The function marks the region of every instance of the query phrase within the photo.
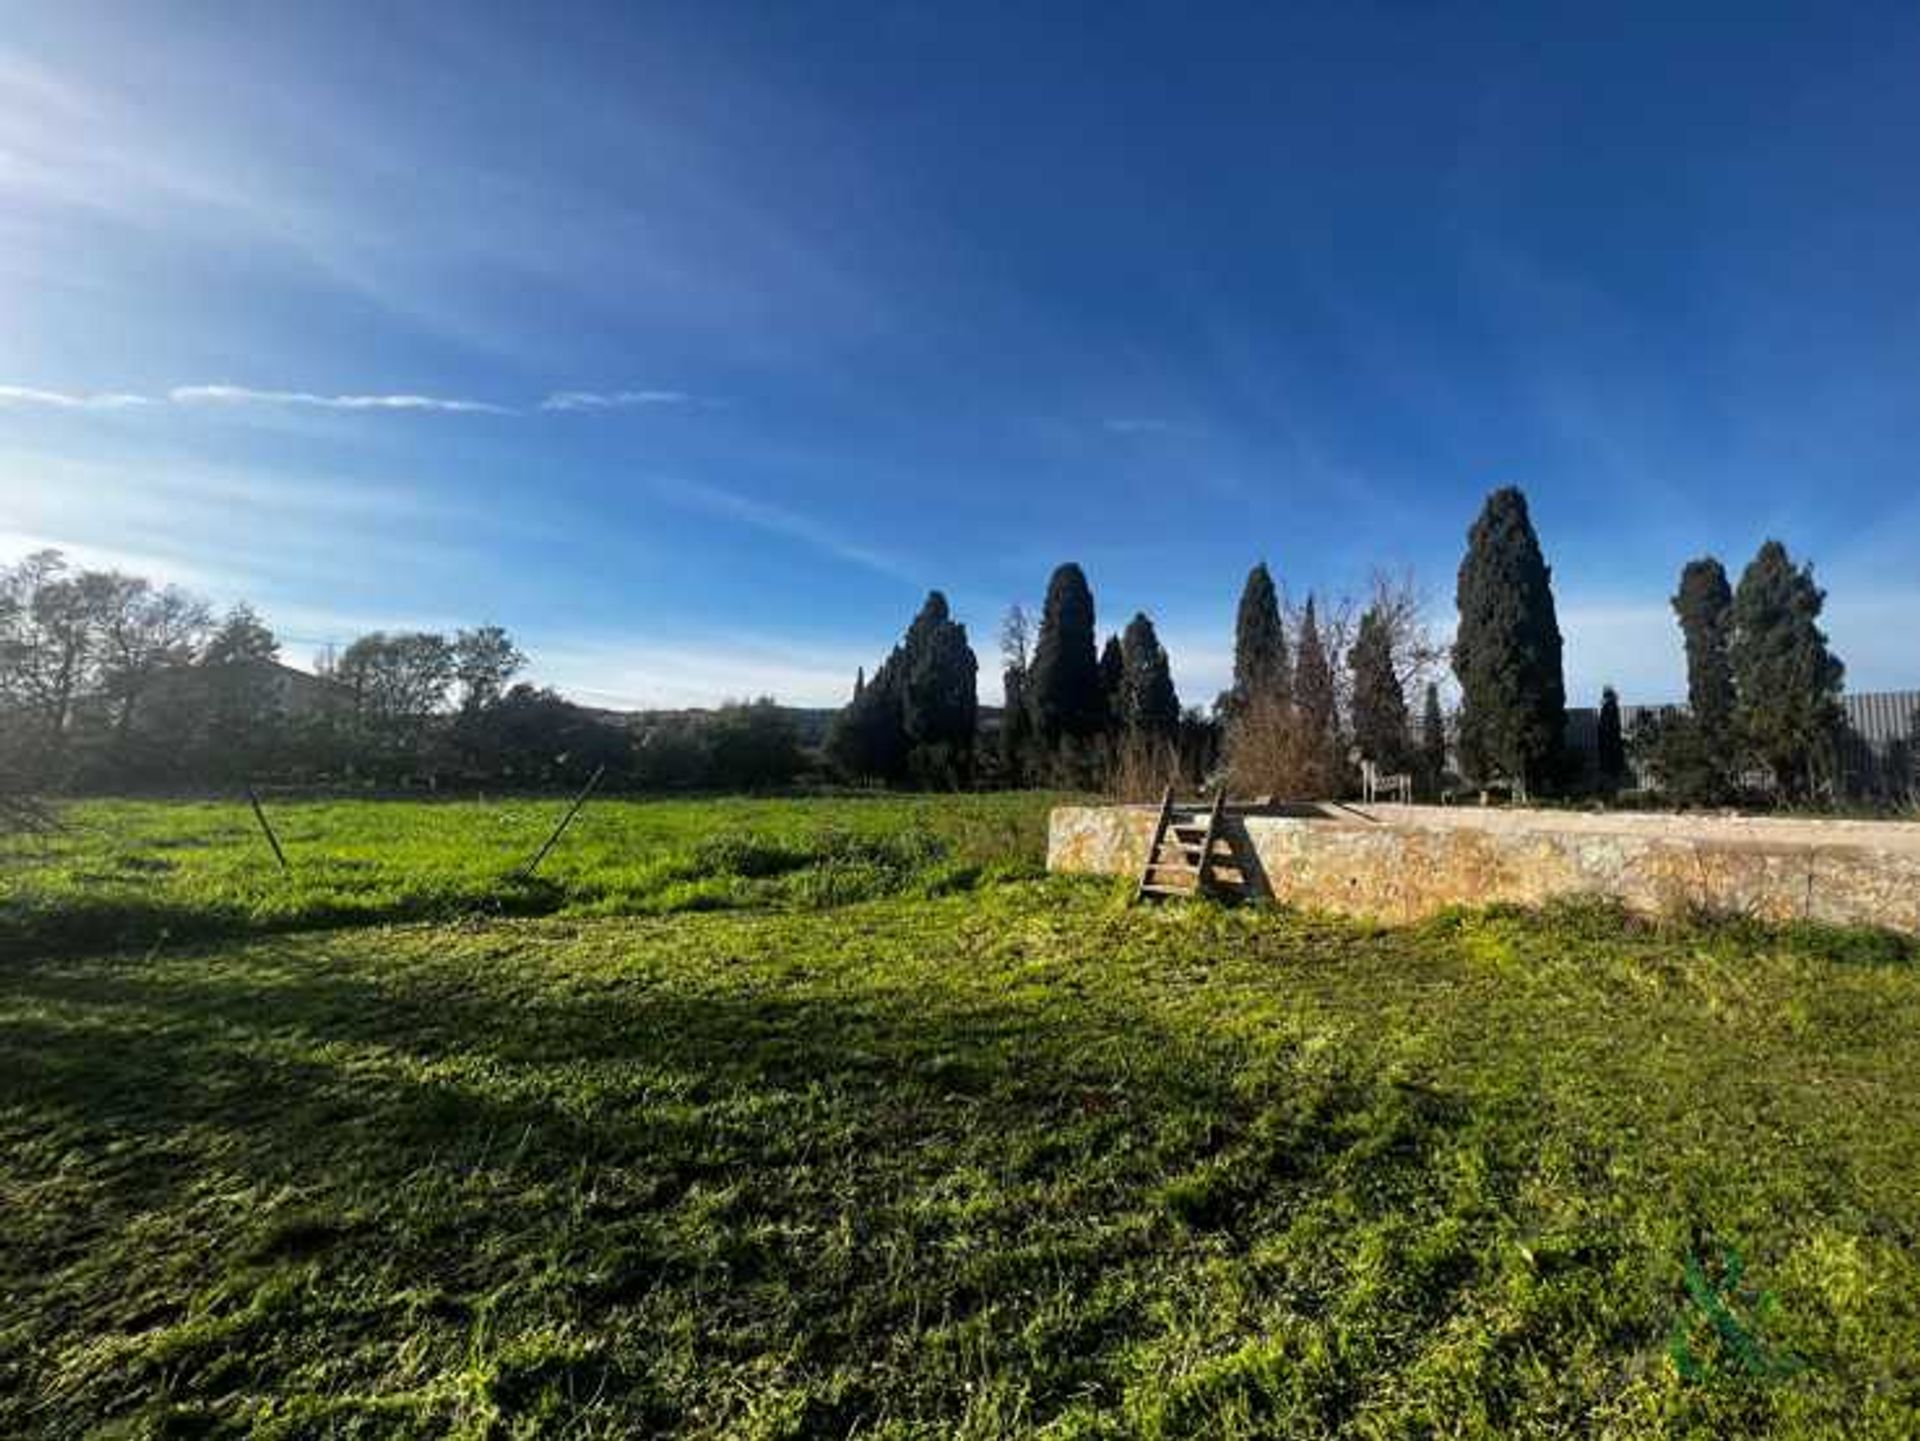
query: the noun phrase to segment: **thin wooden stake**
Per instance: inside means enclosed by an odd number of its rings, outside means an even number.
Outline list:
[[[246,794],[256,818],[283,873],[290,874],[290,866],[274,831],[264,811],[260,801],[253,787],[249,784],[246,788]]]
[[[536,869],[567,828],[598,784],[604,774],[605,766],[601,764],[594,772],[552,834],[518,874],[518,880],[530,879]]]

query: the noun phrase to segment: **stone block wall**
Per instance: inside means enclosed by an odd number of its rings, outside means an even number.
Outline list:
[[[1875,925],[1920,933],[1920,824],[1386,805],[1365,808],[1328,805],[1301,814],[1229,813],[1222,825],[1253,891],[1295,904],[1375,919],[1411,921],[1453,904],[1533,903],[1564,896],[1595,895],[1615,898],[1637,912],[1660,913],[1694,906],[1777,921],[1797,918]],[[1137,875],[1158,813],[1152,806],[1056,807],[1051,816],[1048,864],[1059,872]]]

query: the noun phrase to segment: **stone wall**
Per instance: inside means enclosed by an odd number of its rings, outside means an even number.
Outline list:
[[[1409,921],[1450,905],[1506,901],[1532,904],[1561,896],[1596,895],[1615,898],[1634,910],[1656,914],[1694,906],[1778,921],[1801,918],[1920,931],[1920,823],[1682,816],[1636,813],[1593,814],[1523,809],[1381,805],[1365,808],[1330,805],[1279,812],[1229,813],[1222,828],[1252,891],[1295,904],[1378,919]],[[1051,815],[1048,864],[1053,871],[1137,875],[1158,814],[1153,806],[1057,807]]]

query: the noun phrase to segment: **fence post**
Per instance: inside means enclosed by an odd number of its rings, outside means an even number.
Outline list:
[[[597,768],[575,799],[555,830],[519,873],[517,878],[524,881],[531,878],[535,870],[564,832],[604,775],[605,765]]]
[[[290,874],[290,866],[274,831],[250,782],[245,789],[252,810],[266,838],[283,873]]]

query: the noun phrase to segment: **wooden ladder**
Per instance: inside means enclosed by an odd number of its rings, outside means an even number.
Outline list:
[[[1224,787],[1217,789],[1210,806],[1177,806],[1172,787],[1168,787],[1164,795],[1136,888],[1136,900],[1156,900],[1207,895],[1215,890],[1213,873],[1215,845],[1224,804]]]

